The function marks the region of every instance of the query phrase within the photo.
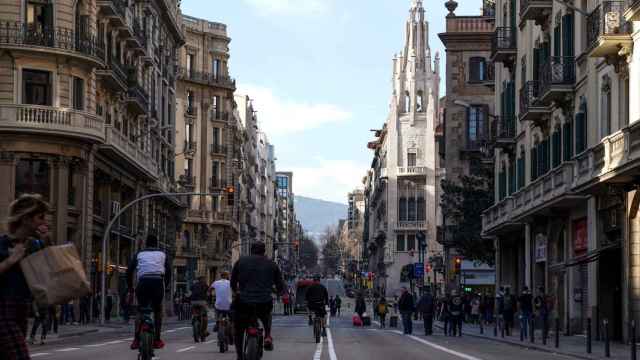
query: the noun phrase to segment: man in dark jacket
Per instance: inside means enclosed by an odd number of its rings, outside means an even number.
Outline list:
[[[403,323],[404,334],[411,335],[412,333],[412,322],[411,315],[415,312],[415,308],[413,296],[406,287],[402,287],[402,294],[399,301],[399,310],[401,314]]]
[[[244,333],[251,320],[251,315],[254,310],[264,326],[265,335],[264,344],[264,349],[269,351],[273,349],[273,341],[271,335],[271,314],[273,305],[272,288],[275,287],[278,295],[288,297],[280,269],[274,262],[265,256],[266,250],[265,244],[261,242],[251,244],[251,255],[242,257],[234,264],[231,276],[231,288],[237,296],[234,304],[235,344],[244,344]],[[236,346],[238,359],[243,359],[243,346]]]
[[[528,287],[524,286],[522,294],[518,297],[518,302],[520,314],[520,329],[523,334],[523,338],[528,338],[529,332],[529,327],[532,316],[533,308],[533,300],[532,295]]]
[[[453,336],[462,336],[462,322],[464,315],[464,305],[462,297],[454,290],[451,297],[448,307],[450,315],[450,327]]]
[[[435,303],[433,295],[431,294],[431,290],[428,286],[425,292],[418,302],[417,307],[417,311],[421,313],[424,323],[425,332],[425,336],[432,335],[433,333],[433,318],[435,310]]]

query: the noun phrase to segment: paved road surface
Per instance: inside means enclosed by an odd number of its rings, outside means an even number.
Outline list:
[[[319,347],[312,337],[312,329],[307,326],[305,317],[274,317],[275,352],[266,352],[264,360],[403,360],[408,359],[467,360],[491,360],[495,359],[540,360],[569,359],[562,356],[520,348],[509,345],[469,337],[453,338],[443,337],[439,331],[433,336],[425,337],[416,332],[416,336],[405,336],[395,329],[381,330],[375,326],[371,328],[353,328],[346,317],[332,320],[328,336]],[[136,353],[128,349],[131,337],[131,333],[100,333],[62,341],[48,345],[31,345],[33,359],[52,360],[98,359],[111,360],[136,359]],[[163,337],[167,345],[163,350],[157,351],[158,359],[170,359],[203,360],[208,359],[235,360],[235,353],[219,354],[213,335],[207,343],[194,344],[191,338],[191,331],[187,323],[168,328]]]

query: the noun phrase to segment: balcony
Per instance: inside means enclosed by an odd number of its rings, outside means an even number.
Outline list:
[[[576,80],[576,63],[574,57],[563,57],[553,56],[541,66],[542,77],[540,83],[540,104],[549,106],[554,101],[563,100],[567,94],[574,92],[574,87]]]
[[[520,15],[521,21],[531,20],[535,21],[536,25],[543,25],[551,14],[553,6],[553,0],[520,0]]]
[[[19,50],[39,52],[46,54],[53,54],[58,55],[71,56],[84,61],[93,67],[99,67],[104,66],[104,45],[97,39],[95,35],[89,32],[78,32],[71,29],[60,27],[43,28],[29,25],[18,22],[4,22],[0,21],[0,49],[11,50]]]
[[[520,106],[519,121],[532,121],[536,122],[541,120],[549,114],[549,109],[541,104],[539,101],[539,93],[540,85],[539,81],[527,81],[521,89],[519,96]]]
[[[126,100],[128,106],[131,111],[136,114],[141,115],[146,114],[149,108],[149,96],[143,87],[139,84],[136,69],[133,67],[128,67],[128,88]]]
[[[398,167],[397,172],[397,176],[400,177],[424,176],[427,174],[427,167],[417,166],[411,166],[409,167]]]
[[[398,221],[396,224],[395,229],[396,231],[413,230],[417,231],[420,230],[426,230],[427,228],[427,222],[423,220],[421,221]]]
[[[224,188],[223,180],[217,177],[212,177],[209,182],[209,186],[211,190],[220,190]]]
[[[628,5],[626,10],[624,14],[626,20],[629,21],[640,21],[640,0],[627,0]]]
[[[229,119],[229,113],[227,112],[211,110],[210,113],[210,120],[213,121],[224,122],[226,123]]]
[[[189,140],[185,140],[183,149],[183,153],[186,155],[193,155],[197,150],[197,142]]]
[[[206,85],[220,87],[235,90],[236,86],[235,83],[235,79],[225,76],[218,74],[214,74],[206,72],[196,71],[193,69],[188,69],[184,67],[179,67],[178,70],[177,76],[179,80],[189,81],[203,85]]]
[[[640,122],[634,122],[634,123],[602,139],[600,143],[592,148],[576,157],[575,166],[575,171],[576,175],[575,186],[576,190],[581,192],[590,191],[595,186],[607,183],[633,183],[640,174],[639,168],[640,152]]]
[[[506,64],[508,66],[514,63],[517,51],[517,28],[513,27],[497,27],[493,35],[491,44],[492,46],[491,59],[494,63],[499,62]]]
[[[127,73],[125,70],[123,65],[119,63],[118,59],[113,58],[110,59],[105,67],[96,70],[96,75],[102,79],[107,86],[116,91],[127,91],[128,86],[128,82]]]
[[[112,26],[119,27],[127,27],[127,19],[130,18],[130,13],[127,8],[128,6],[126,0],[98,0],[96,4],[99,10],[99,16],[110,21]]]
[[[216,156],[225,156],[227,153],[227,147],[223,145],[215,144],[210,144],[210,154]]]
[[[516,126],[514,117],[507,117],[501,116],[496,118],[494,122],[493,121],[494,126],[493,130],[494,132],[495,146],[507,150],[512,150],[515,145],[515,140]]]
[[[132,23],[133,33],[133,37],[130,38],[131,47],[135,50],[139,52],[146,53],[147,47],[147,42],[145,32],[143,27],[138,19],[134,18]]]
[[[208,223],[212,213],[210,210],[202,209],[187,209],[186,219],[185,222],[196,223]]]
[[[588,52],[590,57],[617,57],[621,50],[630,52],[633,42],[631,35],[631,23],[626,21],[624,14],[626,6],[625,1],[603,1],[587,18],[587,36]]]
[[[197,107],[192,104],[189,104],[185,106],[185,115],[188,116],[193,117],[197,117]]]
[[[498,233],[518,225],[530,216],[541,214],[550,215],[560,209],[571,209],[586,198],[572,191],[574,176],[574,163],[566,162],[543,175],[520,190],[486,210],[483,214],[483,232],[487,234]]]
[[[125,161],[124,166],[128,165],[148,177],[154,180],[158,180],[158,166],[151,156],[149,151],[141,149],[140,144],[131,142],[128,137],[123,134],[111,125],[105,126],[105,144],[101,147],[106,151]]]
[[[183,174],[179,176],[178,180],[178,184],[183,187],[189,188],[193,188],[195,185],[195,178],[193,175],[189,174]]]
[[[8,140],[7,132],[18,133],[40,134],[48,136],[54,136],[79,139],[95,143],[101,143],[105,140],[103,119],[89,113],[81,111],[44,106],[11,104],[0,104],[0,132],[5,133],[4,138]]]

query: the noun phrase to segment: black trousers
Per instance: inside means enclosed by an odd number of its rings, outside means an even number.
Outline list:
[[[141,309],[149,307],[154,311],[155,340],[160,340],[160,337],[162,328],[164,288],[164,278],[147,278],[143,277],[139,281],[136,288],[136,296],[138,303],[138,309]],[[142,311],[138,311],[138,317],[136,321],[136,332],[135,337],[138,339],[142,316]]]
[[[425,335],[432,335],[433,333],[433,314],[426,313],[422,313],[425,331]]]
[[[248,304],[237,301],[233,305],[235,331],[234,342],[238,359],[243,360],[244,340],[244,336],[246,329],[251,325],[250,323],[255,310],[255,315],[262,323],[266,337],[270,337],[271,333],[271,315],[274,303]]]

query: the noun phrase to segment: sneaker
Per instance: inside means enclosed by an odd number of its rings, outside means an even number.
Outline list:
[[[131,350],[135,350],[139,349],[140,343],[138,342],[140,341],[136,339],[131,343],[130,348]]]
[[[160,349],[164,348],[165,344],[162,340],[155,340],[153,344],[153,348],[156,349]]]
[[[273,349],[273,339],[270,337],[266,337],[264,340],[264,350],[268,351],[272,351]]]

